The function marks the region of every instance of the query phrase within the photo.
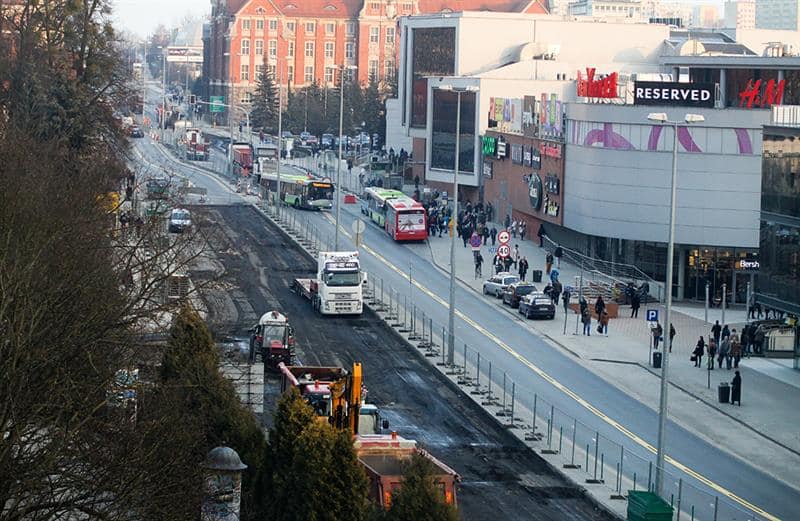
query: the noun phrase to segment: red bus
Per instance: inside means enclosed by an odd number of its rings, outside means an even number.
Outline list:
[[[388,234],[396,241],[419,241],[427,239],[428,235],[427,217],[426,211],[420,202],[414,200],[408,197],[399,197],[401,198],[387,199],[385,202],[385,214],[384,227]]]

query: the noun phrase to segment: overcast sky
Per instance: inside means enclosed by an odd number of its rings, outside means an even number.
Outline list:
[[[201,18],[210,12],[211,0],[114,0],[114,14],[115,26],[143,37],[151,33],[160,23],[171,28],[187,15],[191,14],[196,17]]]

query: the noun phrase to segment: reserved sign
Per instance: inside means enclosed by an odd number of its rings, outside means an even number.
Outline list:
[[[637,81],[634,84],[634,105],[661,105],[703,107],[714,108],[716,84],[710,83],[688,83]]]

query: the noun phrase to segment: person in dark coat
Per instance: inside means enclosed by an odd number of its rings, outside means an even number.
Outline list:
[[[705,342],[703,336],[700,337],[692,354],[692,359],[693,357],[695,363],[694,366],[697,367],[702,367],[701,362],[702,362],[702,358],[705,352]]]
[[[496,243],[496,239],[498,232],[496,228],[493,225],[489,233],[491,238],[492,244],[493,247]]]
[[[559,270],[561,268],[560,264],[562,256],[563,256],[563,250],[561,246],[557,246],[554,251],[554,256],[556,260],[556,266]]]
[[[540,248],[543,247],[544,243],[544,238],[546,234],[543,222],[539,228],[537,234],[539,239],[540,247]]]
[[[599,318],[606,309],[606,306],[604,301],[601,295],[598,295],[597,299],[595,303],[595,308],[594,310]]]
[[[741,406],[741,391],[742,379],[739,371],[737,370],[733,379],[731,383],[731,397],[730,402],[731,404],[738,403],[739,406]]]
[[[518,270],[519,276],[521,281],[525,281],[527,272],[529,267],[529,264],[526,257],[524,255],[518,262]]]
[[[634,293],[631,297],[631,318],[638,318],[638,314],[641,303],[640,297],[638,293]]]
[[[717,319],[711,329],[711,332],[716,344],[719,345],[721,334],[722,328]]]

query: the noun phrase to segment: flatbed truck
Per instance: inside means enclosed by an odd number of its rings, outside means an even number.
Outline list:
[[[319,252],[317,271],[315,278],[298,278],[293,281],[291,287],[294,292],[308,299],[315,310],[324,315],[360,315],[363,311],[363,285],[366,280],[366,275],[360,270],[359,253],[355,252]]]

